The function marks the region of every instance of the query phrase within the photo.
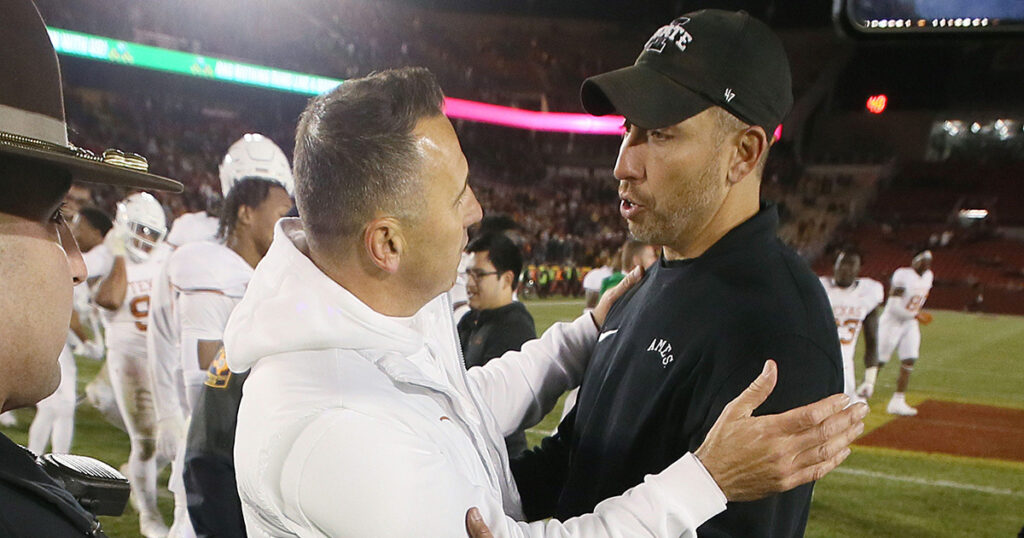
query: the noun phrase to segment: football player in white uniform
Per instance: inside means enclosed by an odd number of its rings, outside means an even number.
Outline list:
[[[169,277],[177,296],[180,327],[179,346],[187,399],[187,409],[191,410],[206,379],[206,371],[220,347],[221,332],[233,307],[241,298],[253,268],[263,256],[272,240],[274,224],[293,207],[290,196],[293,181],[290,166],[284,152],[271,140],[259,134],[246,134],[230,147],[220,167],[221,181],[225,199],[218,230],[218,241],[193,242],[175,251],[168,262]]]
[[[270,248],[275,223],[292,209],[293,203],[282,182],[266,179],[250,177],[237,181],[224,202],[220,231],[224,243],[192,243],[175,252],[205,259],[206,264],[181,266],[173,258],[170,265],[172,280],[180,291],[181,341],[182,359],[193,422],[201,412],[207,424],[218,424],[209,417],[237,413],[237,401],[235,408],[200,407],[199,399],[211,365],[221,354],[223,333],[231,313],[242,298],[255,267]],[[184,479],[188,493],[189,512],[196,531],[208,536],[243,536],[240,501],[229,503],[230,497],[238,498],[231,462],[222,462],[216,455],[232,453],[232,446],[213,445],[226,437],[218,434],[200,434],[193,426],[189,433],[189,458]],[[224,513],[230,506],[237,506],[237,514]]]
[[[901,367],[896,390],[887,406],[887,413],[913,417],[918,411],[906,403],[905,394],[913,368],[919,356],[920,338],[919,321],[926,324],[931,321],[931,316],[922,310],[933,284],[932,253],[926,250],[919,253],[913,258],[911,267],[903,267],[896,270],[892,276],[889,297],[879,321],[879,363],[866,365],[865,380],[858,389],[858,394],[867,399],[873,394],[878,369],[887,363],[894,351],[898,351]]]
[[[293,183],[289,161],[283,152],[272,140],[252,132],[243,136],[230,147],[220,166],[221,185],[225,198],[216,236],[208,240],[191,242],[175,250],[166,263],[167,282],[170,288],[172,331],[177,339],[174,344],[176,352],[173,366],[180,396],[180,421],[177,426],[170,488],[175,495],[175,519],[172,536],[193,537],[186,507],[185,487],[181,482],[184,465],[184,443],[188,420],[207,376],[206,371],[220,347],[221,334],[231,311],[243,295],[254,266],[263,257],[272,240],[274,223],[292,208],[290,194]],[[165,360],[162,367],[153,367],[166,370],[171,367]]]
[[[148,537],[165,537],[168,530],[157,508],[156,488],[157,468],[155,419],[153,405],[152,385],[147,365],[146,333],[151,283],[166,253],[162,244],[166,231],[166,218],[163,208],[157,200],[147,193],[136,193],[119,202],[114,227],[106,236],[105,243],[114,256],[114,262],[109,275],[101,281],[93,299],[102,309],[106,328],[107,364],[116,400],[126,426],[131,445],[126,472],[130,482],[134,504],[139,513],[141,535]]]
[[[844,369],[844,392],[854,401],[861,399],[856,395],[855,381],[854,356],[858,337],[863,327],[865,347],[864,364],[875,364],[877,360],[877,346],[879,307],[884,299],[884,288],[880,282],[866,277],[858,277],[861,264],[861,256],[855,252],[843,251],[837,256],[832,277],[821,277],[821,281],[827,293],[833,312],[840,342]]]

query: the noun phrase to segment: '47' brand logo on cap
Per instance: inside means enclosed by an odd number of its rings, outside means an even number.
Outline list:
[[[649,39],[644,48],[645,51],[653,51],[658,53],[662,53],[669,42],[673,42],[680,52],[685,51],[687,44],[693,41],[692,35],[687,32],[683,26],[691,20],[686,17],[680,17],[668,25],[662,27]]]
[[[672,348],[671,344],[665,340],[654,338],[646,351],[652,351],[657,353],[660,355],[663,368],[664,368],[674,361],[674,355],[671,354]]]

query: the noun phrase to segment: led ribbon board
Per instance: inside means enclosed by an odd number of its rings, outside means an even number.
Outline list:
[[[49,27],[48,31],[55,50],[59,53],[94,60],[225,82],[240,84],[306,95],[318,95],[332,89],[344,81],[337,79],[284,70],[113,39]],[[591,134],[622,135],[623,118],[616,116],[597,117],[583,114],[539,112],[446,97],[446,114],[452,118],[530,130]]]

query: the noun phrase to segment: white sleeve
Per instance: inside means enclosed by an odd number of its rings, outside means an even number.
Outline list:
[[[101,243],[82,255],[84,261],[87,269],[87,278],[90,279],[107,275],[111,270],[113,263],[113,257],[109,249]]]
[[[186,364],[192,367],[190,371],[199,369],[197,345],[198,340],[205,340],[214,341],[223,339],[223,333],[229,317],[238,300],[224,295],[212,292],[183,292],[178,299],[179,313],[181,328],[181,357],[183,368]]]
[[[647,476],[642,484],[597,505],[593,513],[562,521],[548,520],[529,523],[517,521],[503,514],[501,501],[486,488],[472,485],[432,441],[402,425],[349,410],[338,410],[316,420],[298,437],[285,461],[281,477],[281,493],[286,516],[327,536],[391,538],[414,536],[465,537],[465,516],[470,507],[477,507],[495,537],[584,537],[588,538],[635,537],[695,537],[698,525],[725,509],[725,498],[699,462],[689,453],[660,474]]]
[[[146,333],[148,366],[153,385],[155,414],[158,422],[167,419],[184,420],[180,398],[179,379],[177,375],[180,365],[177,349],[177,336],[176,323],[173,317],[172,291],[167,280],[165,263],[154,279],[151,289]]]
[[[508,435],[523,428],[535,425],[552,409],[560,396],[566,391],[579,385],[597,339],[598,332],[591,315],[587,312],[571,323],[555,323],[540,338],[526,342],[519,351],[510,351],[482,366],[470,368],[466,378],[491,410],[503,434]]]
[[[871,291],[869,299],[871,303],[868,310],[872,310],[876,308],[885,301],[885,297],[884,288],[881,283],[873,280],[871,280]]]
[[[891,280],[891,285],[890,294],[894,289],[901,288],[906,290],[907,286],[905,281],[903,272],[901,269],[897,269],[894,273]]]

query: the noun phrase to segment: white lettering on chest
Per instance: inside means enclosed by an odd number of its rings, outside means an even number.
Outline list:
[[[654,338],[646,351],[652,351],[658,353],[661,358],[663,368],[668,366],[674,359],[674,355],[671,354],[672,348],[671,344],[667,341],[659,338]]]

